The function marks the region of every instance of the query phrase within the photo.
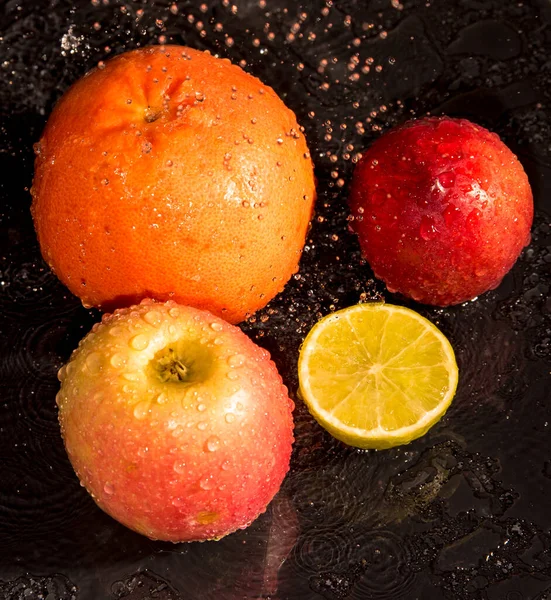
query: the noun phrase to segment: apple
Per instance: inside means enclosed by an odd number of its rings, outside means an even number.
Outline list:
[[[354,172],[349,199],[353,219],[352,224],[358,235],[362,251],[377,277],[383,280],[390,292],[397,292],[422,303],[445,306],[464,302],[498,286],[505,274],[510,270],[524,246],[529,243],[533,212],[533,199],[528,179],[520,162],[496,134],[466,120],[444,117],[414,120],[383,135],[363,155]]]
[[[59,372],[61,387],[57,397],[60,425],[68,455],[80,480],[102,510],[126,526],[153,539],[177,542],[216,539],[250,524],[264,510],[278,490],[288,470],[293,438],[293,403],[267,351],[254,344],[241,330],[206,311],[167,302],[147,301],[103,316],[102,322],[95,325]]]

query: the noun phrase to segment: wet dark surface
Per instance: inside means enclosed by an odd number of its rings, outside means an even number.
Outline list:
[[[0,3],[0,303],[0,592],[1,600],[214,599],[262,598],[309,600],[433,599],[544,600],[551,598],[551,86],[551,4],[545,0],[402,0],[313,2],[240,0],[215,2],[6,0]],[[279,297],[242,327],[253,339],[270,350],[293,394],[296,390],[296,363],[300,341],[320,316],[334,309],[379,296],[396,303],[361,260],[358,244],[348,230],[346,196],[356,154],[390,126],[426,113],[467,117],[499,133],[524,164],[534,190],[536,211],[532,242],[500,287],[471,303],[445,310],[408,303],[441,327],[456,349],[462,380],[448,415],[424,437],[406,447],[377,453],[356,451],[330,439],[297,401],[295,447],[290,474],[268,511],[247,529],[214,543],[179,545],[152,542],[126,529],[102,513],[80,486],[65,455],[58,428],[55,401],[57,371],[99,314],[85,309],[57,281],[40,258],[29,212],[33,161],[32,144],[37,141],[52,106],[69,84],[103,59],[133,47],[164,42],[187,44],[227,56],[275,88],[305,126],[319,180],[317,209],[299,272]]]

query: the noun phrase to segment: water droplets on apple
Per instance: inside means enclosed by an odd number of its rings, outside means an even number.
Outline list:
[[[159,312],[154,310],[153,310],[146,312],[143,316],[144,321],[150,325],[155,326],[153,327],[157,327],[161,326],[162,318]]]
[[[220,443],[220,439],[216,436],[213,436],[209,437],[206,443],[206,448],[209,452],[213,452],[217,451],[220,447],[221,441]]]
[[[146,349],[149,345],[149,341],[148,337],[144,334],[139,334],[130,339],[130,344],[131,348],[138,351],[142,351]]]
[[[243,355],[239,354],[232,354],[227,360],[228,365],[233,368],[235,368],[239,367],[243,365],[245,361],[245,357]]]
[[[136,419],[142,420],[147,416],[150,411],[150,401],[140,401],[134,408],[133,414]]]
[[[157,405],[158,404],[165,404],[168,400],[169,399],[167,395],[165,393],[161,392],[156,398]]]
[[[212,485],[212,481],[210,477],[208,477],[200,480],[199,484],[200,488],[204,490],[208,490],[211,489]]]

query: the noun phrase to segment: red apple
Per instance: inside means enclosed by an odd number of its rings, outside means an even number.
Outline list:
[[[496,134],[466,120],[443,117],[411,121],[379,138],[363,155],[354,172],[349,201],[362,251],[377,277],[384,280],[390,292],[397,292],[423,303],[444,306],[464,302],[496,287],[511,268],[525,245],[529,243],[533,212],[533,201],[530,185],[520,162]]]
[[[105,316],[82,341],[60,373],[61,388],[57,398],[61,428],[69,458],[82,483],[103,510],[128,527],[153,539],[180,541],[216,539],[251,523],[266,507],[279,488],[288,469],[293,438],[292,402],[268,352],[254,344],[242,331],[207,312],[169,302],[162,304],[149,300]]]

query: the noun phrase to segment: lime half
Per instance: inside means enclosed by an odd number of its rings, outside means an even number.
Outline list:
[[[298,366],[300,393],[309,410],[319,423],[336,438],[348,444],[362,448],[384,449],[407,443],[423,435],[444,415],[454,396],[458,380],[458,370],[453,350],[448,340],[436,326],[414,311],[403,307],[381,303],[372,303],[353,306],[328,315],[319,321],[308,334],[301,348]]]

